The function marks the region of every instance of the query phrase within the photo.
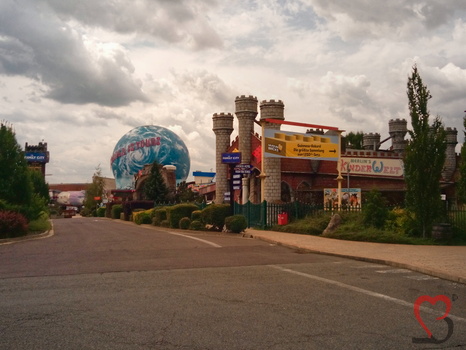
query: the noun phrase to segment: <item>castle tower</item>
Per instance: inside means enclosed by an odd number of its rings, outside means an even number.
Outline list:
[[[392,139],[392,150],[399,153],[403,153],[407,144],[407,140],[404,139],[407,132],[407,121],[404,119],[400,119],[396,118],[398,119],[393,119],[389,120],[389,134]]]
[[[228,165],[222,163],[222,153],[226,152],[230,144],[230,136],[233,130],[233,115],[229,113],[228,114],[222,113],[218,114],[216,112],[213,116],[213,130],[216,136],[216,188],[215,203],[220,204],[224,202],[224,194],[229,191],[228,178]]]
[[[262,190],[263,192],[263,199],[270,202],[279,201],[281,200],[281,158],[273,158],[265,157],[262,166],[266,177],[263,183],[264,187]],[[262,101],[260,104],[260,120],[271,119],[284,120],[284,103],[280,100],[277,101],[273,100],[268,101]],[[265,128],[280,130],[282,124],[278,124],[265,122]]]
[[[258,105],[258,101],[256,97],[243,95],[235,98],[235,113],[238,119],[238,126],[239,150],[241,153],[241,164],[250,164],[251,160],[251,139],[254,129],[254,121],[258,113],[257,109]],[[245,176],[242,180],[242,202],[245,203],[249,200],[249,177]]]
[[[45,178],[46,170],[46,165],[49,161],[49,152],[47,149],[47,143],[41,142],[37,145],[29,145],[26,141],[24,150],[25,152],[25,157],[29,168],[42,172],[41,173]]]
[[[379,133],[368,133],[363,135],[363,148],[366,150],[371,150],[376,151],[379,149],[380,143],[380,139],[381,137]]]
[[[446,142],[447,146],[446,153],[446,158],[444,168],[442,172],[442,178],[446,181],[450,181],[456,168],[456,153],[455,149],[457,144],[457,132],[456,128],[447,127],[445,130],[446,132]]]

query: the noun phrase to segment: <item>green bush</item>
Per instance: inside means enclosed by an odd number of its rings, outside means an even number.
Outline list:
[[[97,217],[105,217],[106,208],[104,207],[99,207],[96,212]]]
[[[373,190],[367,194],[366,201],[363,207],[363,221],[365,226],[372,226],[376,228],[383,228],[386,222],[389,217],[389,210],[387,204],[387,200],[382,196],[380,192],[376,190]]]
[[[40,216],[35,220],[29,222],[29,231],[32,232],[45,232],[51,229],[51,225],[49,219],[49,214],[46,212],[42,212]]]
[[[191,216],[191,220],[194,221],[200,221],[202,220],[201,215],[202,215],[202,211],[200,210],[196,210],[192,212]]]
[[[132,218],[135,223],[139,225],[144,224],[151,224],[152,220],[151,216],[153,209],[146,210],[142,209],[135,209],[132,214]]]
[[[243,231],[247,228],[247,221],[245,216],[243,215],[233,215],[235,216],[230,216],[225,218],[225,223],[226,229],[230,231],[235,233],[239,233]]]
[[[153,213],[152,224],[155,226],[161,226],[161,223],[165,220],[167,220],[167,212],[166,207],[162,207],[154,210]]]
[[[28,225],[26,217],[24,215],[17,212],[1,210],[0,213],[0,238],[10,238],[25,235],[28,233]]]
[[[185,229],[185,230],[189,229],[189,227],[191,223],[191,219],[188,217],[183,217],[179,222],[179,228],[181,229]]]
[[[170,227],[170,224],[168,220],[163,220],[160,224],[161,227]]]
[[[120,219],[121,214],[123,211],[123,206],[120,204],[116,204],[112,206],[111,211],[111,215],[112,219]]]
[[[225,222],[225,218],[230,215],[230,206],[227,204],[211,204],[202,210],[201,216],[204,223],[210,225],[214,226],[218,230],[222,230]]]
[[[189,228],[191,230],[202,230],[206,227],[205,226],[201,221],[197,220],[193,220],[190,225]]]
[[[186,217],[190,217],[193,211],[198,210],[197,206],[193,204],[178,204],[178,205],[167,207],[167,220],[169,221],[170,227],[175,228],[179,228],[179,223],[182,218]]]

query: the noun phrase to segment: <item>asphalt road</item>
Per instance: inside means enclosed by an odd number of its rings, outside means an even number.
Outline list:
[[[0,349],[429,349],[466,349],[466,286],[401,269],[358,261],[297,251],[257,240],[232,235],[163,229],[104,219],[79,218],[54,220],[54,236],[43,239],[0,245]],[[422,303],[419,318],[414,313],[414,301],[425,295],[432,297],[444,294],[451,305],[447,318],[438,320],[446,311],[445,302],[429,299]],[[427,331],[432,332],[433,338],[427,338]],[[425,330],[419,322],[425,322]]]

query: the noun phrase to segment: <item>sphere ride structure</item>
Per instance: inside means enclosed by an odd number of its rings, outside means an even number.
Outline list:
[[[188,149],[185,144],[179,136],[173,132],[161,126],[149,125],[137,127],[131,130],[122,137],[117,143],[114,149],[111,159],[111,168],[115,178],[117,189],[134,189],[134,182],[135,176],[143,169],[145,165],[151,164],[155,161],[163,166],[168,165],[172,165],[176,167],[175,175],[177,183],[187,180],[190,168],[190,158]]]

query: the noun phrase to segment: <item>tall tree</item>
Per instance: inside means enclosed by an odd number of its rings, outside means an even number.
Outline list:
[[[466,202],[466,114],[463,119],[464,132],[464,137],[463,146],[462,144],[460,159],[461,159],[459,169],[460,174],[460,178],[458,184],[458,198],[461,203],[465,204]]]
[[[92,178],[92,183],[87,187],[85,196],[83,204],[86,209],[89,210],[89,214],[94,213],[94,211],[97,207],[102,201],[102,197],[104,192],[104,180],[102,176],[100,163],[96,168]]]
[[[357,149],[359,150],[363,149],[363,139],[364,135],[363,132],[359,131],[355,133],[354,132],[350,132],[346,135],[345,140],[346,149],[347,148],[353,149]]]
[[[159,164],[155,160],[151,167],[150,174],[144,184],[143,192],[145,198],[149,200],[160,201],[162,202],[168,200],[168,188],[166,184],[160,171]]]
[[[31,169],[30,172],[30,176],[34,193],[43,198],[47,201],[47,204],[50,200],[49,190],[49,186],[46,182],[44,177],[41,172],[33,169]]]
[[[431,231],[433,222],[439,218],[442,206],[440,184],[441,174],[446,158],[446,134],[442,123],[439,117],[435,117],[433,123],[429,124],[428,100],[432,97],[423,82],[415,65],[412,69],[412,75],[408,78],[407,93],[412,130],[408,130],[410,137],[404,156],[405,178],[407,188],[406,199],[407,208],[414,213],[416,230],[425,238]]]
[[[32,196],[32,185],[26,161],[22,150],[17,142],[15,133],[11,125],[2,121],[0,124],[0,199],[5,201],[11,204],[25,206],[30,205]]]

